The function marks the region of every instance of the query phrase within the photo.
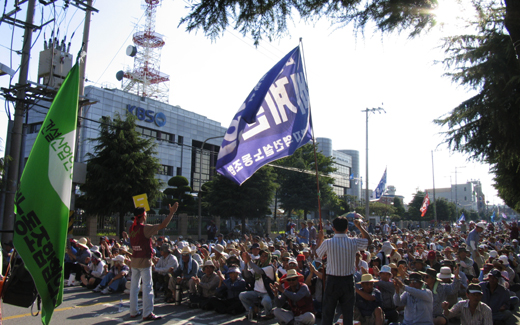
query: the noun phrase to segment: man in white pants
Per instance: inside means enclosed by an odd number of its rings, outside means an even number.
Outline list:
[[[315,316],[313,313],[313,302],[311,293],[307,285],[298,281],[302,275],[298,274],[296,270],[292,269],[287,271],[287,275],[283,280],[289,284],[288,288],[284,290],[284,285],[276,283],[270,285],[274,295],[274,300],[277,307],[273,311],[274,315],[278,321],[288,325],[294,319],[294,323],[305,325],[313,325],[315,322]],[[286,310],[280,307],[286,303],[284,302],[288,302],[291,310]]]
[[[178,207],[178,201],[173,205],[169,206],[169,214],[160,225],[146,225],[146,211],[142,208],[136,208],[134,212],[134,222],[130,227],[130,231],[129,236],[133,252],[131,260],[132,266],[132,273],[130,295],[130,318],[136,318],[143,314],[143,321],[160,319],[161,317],[153,314],[154,300],[152,277],[152,260],[154,253],[151,237],[157,234],[159,230],[166,228],[172,218]],[[143,305],[143,311],[141,312],[137,309],[138,303],[138,295],[141,279],[143,283],[142,293]]]

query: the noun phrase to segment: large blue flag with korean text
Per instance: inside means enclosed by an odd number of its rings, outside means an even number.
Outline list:
[[[234,117],[226,133],[219,152],[216,168],[219,173],[241,185],[245,181],[264,165],[275,160],[292,155],[298,148],[308,143],[312,138],[312,126],[308,91],[301,59],[300,48],[296,47],[264,75],[246,99]]]

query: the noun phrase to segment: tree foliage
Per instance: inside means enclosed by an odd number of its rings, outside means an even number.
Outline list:
[[[245,218],[260,218],[271,214],[270,205],[274,196],[276,175],[271,166],[264,166],[240,186],[220,174],[216,174],[212,180],[203,185],[204,195],[204,205],[212,215],[223,217],[237,217],[242,219],[242,229],[245,229]]]
[[[317,162],[319,176],[321,207],[334,207],[338,204],[337,197],[332,189],[334,179],[328,175],[335,171],[333,167],[333,158],[327,157],[320,153],[316,153],[316,161],[314,155],[314,150],[312,144],[308,144],[301,147],[290,156],[276,161],[274,164],[287,168],[277,168],[278,180],[280,187],[278,191],[278,195],[282,208],[289,212],[293,210],[304,210],[304,219],[309,211],[318,211],[318,199],[316,177],[316,162]]]
[[[400,32],[406,30],[410,31],[409,36],[413,37],[435,25],[435,17],[432,13],[438,4],[438,0],[370,0],[366,1],[354,0],[334,0],[330,1],[320,0],[309,1],[295,0],[271,0],[251,1],[229,0],[201,0],[191,4],[189,14],[181,20],[181,24],[186,24],[186,31],[193,31],[202,30],[206,36],[214,40],[220,36],[227,28],[232,28],[245,35],[249,34],[257,45],[265,36],[270,40],[282,37],[288,33],[288,24],[298,15],[303,20],[309,22],[324,18],[330,20],[333,25],[342,26],[352,23],[356,29],[363,31],[369,22],[374,22],[377,29],[383,32]]]
[[[143,193],[147,194],[149,205],[153,205],[162,195],[160,191],[161,183],[155,176],[160,166],[158,159],[154,157],[156,145],[152,138],[143,138],[135,130],[135,116],[127,113],[126,120],[122,120],[120,116],[116,115],[113,121],[103,118],[100,128],[99,138],[90,139],[96,143],[93,153],[88,153],[88,158],[86,182],[81,187],[83,194],[77,201],[79,207],[85,210],[87,214],[100,215],[104,216],[119,213],[119,226],[120,234],[124,229],[124,217],[126,213],[133,211],[134,207],[132,197]]]
[[[167,208],[169,204],[173,205],[175,202],[179,202],[179,209],[188,215],[192,215],[196,214],[197,206],[197,202],[191,194],[192,189],[189,185],[189,181],[186,177],[179,175],[173,177],[168,180],[168,187],[163,192],[166,197],[162,202],[165,209]]]
[[[444,47],[447,57],[441,62],[452,71],[447,74],[453,81],[477,90],[477,94],[457,106],[447,115],[436,120],[436,124],[449,127],[445,134],[445,143],[453,150],[467,154],[472,159],[491,164],[495,177],[495,186],[508,206],[520,211],[520,189],[517,182],[520,169],[520,130],[518,126],[520,122],[520,69],[512,43],[504,28],[505,8],[499,6],[483,7],[478,7],[480,20],[475,24],[479,31],[474,35],[462,35],[446,38]]]

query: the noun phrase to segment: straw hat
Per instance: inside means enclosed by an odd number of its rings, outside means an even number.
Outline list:
[[[303,278],[303,275],[299,274],[298,273],[295,269],[291,269],[287,271],[287,274],[285,278],[281,280],[283,280],[284,281],[288,279],[297,277],[300,278],[300,277]]]
[[[191,254],[191,250],[188,246],[184,246],[182,249],[181,253],[182,255],[187,254]]]
[[[378,282],[378,280],[375,280],[371,274],[363,274],[361,278],[361,281],[356,284],[358,284],[370,282]]]
[[[213,250],[221,254],[224,252],[224,247],[222,245],[218,244],[214,246],[213,245]]]
[[[440,271],[441,272],[437,274],[437,278],[440,280],[447,279],[451,279],[455,276],[451,273],[451,271],[450,267],[441,267]]]
[[[203,265],[203,269],[208,266],[213,267],[214,270],[215,268],[215,266],[211,260],[206,260],[208,261],[205,261]]]
[[[87,239],[84,237],[80,238],[77,242],[77,244],[81,246],[86,249],[89,249],[87,245]]]
[[[123,257],[125,256],[119,255],[115,257],[112,260],[112,261],[117,262],[124,263],[125,258]]]

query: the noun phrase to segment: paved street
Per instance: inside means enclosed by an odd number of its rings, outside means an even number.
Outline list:
[[[127,324],[142,323],[142,319],[130,320],[128,309],[129,304],[128,295],[123,295],[116,294],[105,296],[88,291],[81,287],[66,287],[64,291],[64,302],[55,311],[52,320],[52,324],[71,324],[73,321],[75,325],[98,324]],[[162,303],[162,298],[157,298],[154,314],[164,316],[160,321],[149,322],[155,324],[204,324],[208,325],[227,324],[251,324],[247,321],[242,321],[246,315],[235,316],[223,315],[214,312],[203,311],[199,309],[191,309],[185,305],[177,306]],[[21,308],[6,304],[2,304],[3,325],[41,325],[41,316],[33,317],[29,308]],[[118,313],[120,298],[123,298],[124,311]],[[275,320],[259,322],[266,325],[276,324]]]

